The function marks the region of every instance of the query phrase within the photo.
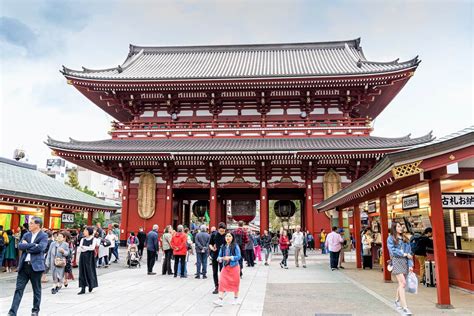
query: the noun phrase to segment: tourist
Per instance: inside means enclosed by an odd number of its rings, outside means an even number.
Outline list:
[[[51,291],[52,294],[56,294],[62,287],[64,281],[64,277],[67,258],[69,255],[70,251],[68,243],[66,241],[66,234],[63,232],[58,232],[56,239],[51,245],[49,251],[47,255],[45,264],[47,268],[51,270],[51,273],[54,287]]]
[[[158,231],[159,225],[155,224],[152,229],[147,235],[146,243],[147,247],[147,269],[148,275],[155,275],[156,273],[152,271],[157,258],[159,249],[159,236]]]
[[[98,266],[100,269],[103,265],[104,269],[109,267],[109,248],[111,245],[111,241],[108,239],[104,237],[105,238],[98,238],[99,243],[98,256],[99,260],[98,261]]]
[[[207,275],[207,259],[209,255],[209,250],[210,236],[207,232],[207,228],[206,225],[201,225],[200,232],[196,235],[195,240],[195,246],[197,259],[196,266],[197,266],[196,279],[200,279],[200,275],[202,275],[203,279],[207,279],[206,273]]]
[[[283,230],[281,235],[279,239],[279,243],[280,249],[282,253],[283,257],[281,262],[280,263],[280,267],[283,268],[288,269],[287,263],[288,255],[288,251],[290,244],[290,242],[288,238],[287,231],[285,230]]]
[[[345,256],[344,258],[345,252],[350,251],[351,245],[345,237],[345,233],[343,228],[340,228],[339,231],[338,231],[341,236],[343,240],[343,241],[341,249],[338,260],[338,268],[341,269],[345,269],[342,265],[343,261],[344,263]]]
[[[8,243],[6,247],[4,255],[4,259],[6,270],[6,272],[11,273],[16,265],[16,261],[17,251],[15,248],[15,238],[13,234],[12,230],[7,230],[6,232],[8,239]]]
[[[219,298],[213,303],[218,306],[223,306],[223,300],[225,292],[234,292],[233,306],[239,304],[238,299],[240,283],[240,274],[239,259],[241,256],[241,252],[239,246],[235,242],[234,235],[229,232],[225,236],[226,244],[220,248],[218,256],[218,262],[222,263],[223,267],[220,275],[219,290]]]
[[[275,233],[272,238],[273,252],[273,253],[277,253],[278,252],[279,238],[278,234]]]
[[[368,228],[366,229],[365,229],[363,234],[362,237],[362,249],[363,265],[363,269],[368,268],[372,269],[373,265],[372,252],[372,245],[373,241],[372,234],[371,230]]]
[[[212,235],[213,233],[217,232],[216,227],[214,226],[212,226],[210,230],[210,234]]]
[[[117,236],[114,234],[112,229],[108,229],[107,234],[105,238],[109,241],[108,252],[108,259],[109,265],[112,261],[112,255],[114,251],[115,246],[117,241]],[[116,258],[117,260],[117,257]]]
[[[71,235],[68,231],[64,231],[66,239],[66,241],[68,244],[69,250],[70,250],[68,255],[66,258],[66,264],[64,274],[64,281],[63,283],[66,288],[68,285],[68,280],[74,280],[74,277],[72,269],[72,254],[75,249],[75,243]]]
[[[162,275],[166,275],[166,274],[170,275],[174,273],[172,273],[171,264],[171,259],[173,255],[173,251],[171,247],[171,239],[172,237],[171,232],[172,228],[171,225],[167,225],[165,229],[162,238],[162,243],[161,243],[164,254],[162,265]]]
[[[253,239],[254,247],[254,258],[260,262],[262,261],[262,257],[261,253],[262,251],[261,242],[261,238],[259,234],[255,234],[255,233],[253,234],[254,240]]]
[[[419,237],[415,236],[412,245],[414,245],[412,251],[419,263],[420,269],[420,282],[425,283],[426,278],[425,273],[425,264],[427,253],[428,248],[432,250],[433,248],[433,242],[431,238],[432,236],[432,229],[433,228],[429,227],[424,230],[423,234]]]
[[[209,243],[209,247],[211,251],[212,265],[213,273],[213,277],[215,288],[212,294],[218,294],[218,288],[219,284],[218,273],[222,269],[222,265],[218,261],[218,257],[221,247],[225,244],[226,224],[221,221],[218,225],[218,231],[211,234],[210,242]]]
[[[248,240],[246,244],[245,245],[245,258],[247,262],[247,267],[254,267],[255,263],[254,261],[255,257],[254,250],[254,244],[255,236],[253,232],[251,231],[248,235]]]
[[[303,232],[303,237],[304,235],[303,242],[303,251],[304,257],[307,257],[307,252],[308,244],[306,232]]]
[[[310,250],[314,250],[314,239],[313,235],[309,232],[309,229],[306,233],[307,239],[308,249]]]
[[[48,241],[48,235],[41,230],[42,226],[42,219],[38,217],[32,217],[29,221],[29,232],[25,233],[19,245],[19,249],[22,251],[22,255],[19,261],[18,268],[18,272],[15,291],[11,307],[8,313],[9,316],[16,315],[26,286],[29,281],[31,282],[33,290],[33,306],[31,315],[34,316],[39,314],[41,301],[41,276],[45,270],[44,257]]]
[[[77,295],[81,295],[85,293],[85,289],[87,286],[90,293],[94,288],[98,287],[98,283],[96,271],[95,251],[96,247],[96,242],[94,236],[94,227],[86,227],[83,232],[83,237],[80,242],[78,249],[80,253],[79,266],[79,286],[82,290]]]
[[[320,244],[321,252],[322,254],[326,254],[327,252],[325,245],[326,245],[326,233],[324,229],[321,229],[320,234]]]
[[[119,226],[116,222],[114,225],[113,223],[113,232],[116,237],[115,246],[113,249],[113,254],[115,258],[114,263],[117,263],[119,259],[119,255],[118,251],[120,244],[120,231]]]
[[[104,231],[101,226],[101,223],[99,222],[96,223],[96,227],[95,229],[98,234],[97,238],[101,238],[99,239],[105,238],[106,235]]]
[[[265,256],[264,265],[269,265],[269,259],[271,251],[271,248],[272,238],[269,234],[268,230],[264,230],[264,233],[261,238],[261,242],[262,246]]]
[[[403,234],[403,226],[399,223],[393,220],[391,227],[390,235],[387,240],[387,245],[390,255],[392,267],[392,274],[396,277],[398,284],[395,300],[395,305],[397,309],[403,311],[404,314],[411,315],[410,309],[408,309],[405,295],[406,279],[409,272],[413,271],[413,262],[409,240]]]
[[[173,254],[175,259],[174,266],[174,276],[176,279],[178,272],[178,265],[180,265],[180,278],[186,278],[185,271],[185,263],[187,251],[187,242],[188,236],[184,233],[184,229],[183,225],[178,225],[176,234],[172,238],[170,243],[173,250]]]
[[[339,257],[340,252],[342,248],[342,245],[344,241],[340,234],[338,233],[337,232],[337,227],[334,226],[332,229],[332,232],[327,235],[325,239],[325,248],[329,251],[330,255],[330,267],[332,271],[338,269]]]
[[[138,253],[140,257],[140,260],[142,257],[146,239],[147,239],[147,235],[144,231],[143,227],[140,227],[137,235],[138,241]]]
[[[305,267],[306,269],[306,263],[303,249],[305,240],[305,236],[304,235],[302,231],[301,233],[301,226],[297,225],[295,229],[297,230],[292,234],[291,243],[294,247],[295,253],[295,263],[296,267],[299,267],[299,258],[301,255],[301,261],[304,269]]]
[[[131,231],[129,236],[127,240],[127,244],[128,248],[132,247],[136,247],[138,252],[138,243],[139,243],[138,239],[135,235],[135,232],[133,231]]]
[[[238,222],[238,227],[234,232],[235,241],[242,253],[240,257],[239,263],[240,267],[240,276],[242,277],[243,262],[243,258],[245,250],[245,245],[247,244],[248,240],[248,236],[247,232],[243,229],[244,224],[243,220]]]

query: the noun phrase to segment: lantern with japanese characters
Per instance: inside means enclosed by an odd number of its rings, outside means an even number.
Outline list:
[[[205,200],[199,200],[195,202],[192,207],[192,211],[195,216],[201,219],[205,217],[206,212],[210,211],[209,210],[209,201]]]
[[[274,205],[274,211],[277,217],[285,218],[289,218],[291,217],[295,214],[296,210],[296,206],[294,202],[290,200],[278,200]]]
[[[236,221],[242,221],[246,223],[250,222],[255,218],[256,214],[256,201],[254,200],[238,200],[234,201],[234,199],[231,204],[231,206],[232,218]]]

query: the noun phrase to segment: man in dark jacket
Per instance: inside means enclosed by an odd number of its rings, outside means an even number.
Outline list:
[[[209,254],[209,250],[210,236],[207,232],[207,228],[205,225],[201,225],[200,232],[196,234],[195,239],[195,245],[197,261],[197,266],[196,279],[199,279],[202,273],[203,279],[207,278],[206,274],[207,272],[207,259]]]
[[[153,275],[157,274],[153,271],[153,269],[159,249],[159,243],[158,228],[159,228],[157,224],[155,224],[154,226],[153,224],[153,228],[147,235],[146,241],[147,247],[147,267],[148,275]]]
[[[239,220],[238,224],[238,228],[234,231],[234,235],[236,240],[237,245],[238,244],[242,254],[246,253],[245,252],[245,246],[248,242],[249,240],[247,232],[244,230],[243,225],[244,227],[244,222]],[[240,269],[240,276],[242,277],[243,262],[243,258],[244,256],[242,255],[239,261]],[[247,257],[246,260],[248,260]]]
[[[427,250],[428,248],[432,250],[433,248],[433,242],[431,238],[432,236],[432,227],[427,227],[416,243],[416,249],[414,253],[420,265],[420,276],[421,282],[424,282],[425,278],[425,263],[427,255]]]
[[[143,255],[143,252],[147,236],[145,232],[144,231],[143,227],[140,227],[138,232],[137,237],[139,241],[138,246],[138,250],[140,258],[141,259]]]
[[[41,231],[42,223],[42,219],[38,217],[32,217],[29,222],[29,232],[25,234],[19,243],[18,248],[23,252],[19,260],[17,280],[16,287],[11,307],[9,311],[8,315],[16,315],[18,309],[26,286],[29,280],[31,282],[33,290],[33,302],[32,315],[38,315],[40,310],[41,298],[41,279],[42,275],[45,270],[45,252],[48,242],[48,235]]]
[[[271,251],[272,238],[269,233],[268,230],[264,230],[264,234],[261,237],[261,241],[263,250],[265,254],[265,265],[269,265],[269,263],[268,262]]]
[[[218,272],[222,269],[222,265],[219,265],[218,261],[217,261],[220,248],[226,243],[225,239],[226,231],[226,223],[220,222],[218,226],[218,231],[214,231],[211,235],[209,246],[211,253],[212,261],[213,277],[215,288],[212,294],[218,294]]]

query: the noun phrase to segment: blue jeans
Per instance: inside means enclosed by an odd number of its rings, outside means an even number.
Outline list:
[[[118,250],[119,246],[119,242],[115,242],[115,246],[112,253],[115,257],[117,261],[119,258]]]
[[[7,248],[6,244],[1,252],[0,250],[0,267],[3,267],[3,261],[5,256],[6,250],[6,246]]]
[[[325,248],[325,244],[323,243],[321,243],[321,248],[322,254],[325,254],[326,252]]]
[[[202,252],[198,253],[196,253],[197,259],[197,271],[196,275],[198,276],[201,274],[204,276],[206,276],[207,270],[207,263],[208,253],[207,251],[203,253]],[[202,272],[201,269],[201,265],[202,267]]]

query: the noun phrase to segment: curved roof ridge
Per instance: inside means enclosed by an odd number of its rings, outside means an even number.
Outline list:
[[[284,43],[253,44],[237,44],[215,45],[200,45],[166,46],[146,46],[130,44],[130,50],[129,55],[138,53],[142,48],[147,53],[155,53],[157,52],[166,53],[192,51],[228,51],[251,50],[258,50],[293,49],[326,48],[343,48],[346,44],[355,48],[358,49],[360,44],[360,37],[355,39],[350,40],[315,42]]]

